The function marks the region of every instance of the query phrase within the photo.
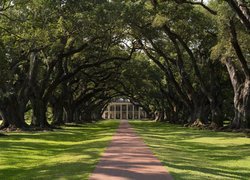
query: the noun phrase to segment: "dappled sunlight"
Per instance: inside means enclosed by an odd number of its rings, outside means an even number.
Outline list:
[[[244,138],[244,135],[240,133],[234,133],[217,132],[202,130],[203,131],[163,123],[132,121],[131,124],[135,127],[137,132],[144,138],[144,140],[150,147],[156,156],[162,161],[174,178],[179,180],[190,179],[208,179],[206,180],[215,179],[247,179],[250,175],[250,168],[249,164],[250,160],[250,138]]]
[[[242,145],[242,144],[245,140],[246,144],[249,144],[250,141],[247,141],[249,140],[243,137],[236,137],[232,139],[231,138],[229,143],[228,138],[224,137],[226,138],[218,137],[202,137],[204,138],[200,137],[202,138],[189,139],[183,140],[186,142],[193,142],[209,144],[215,144],[213,143],[218,142],[218,145],[222,145],[220,146],[226,145],[224,146],[233,145]]]
[[[114,132],[118,125],[118,121],[104,121],[100,123],[84,125],[77,127],[64,127],[64,129],[52,131],[53,132],[7,133],[9,135],[0,139],[0,147],[1,145],[0,154],[0,179],[7,177],[18,179],[41,179],[51,178],[56,179],[67,179],[71,178],[78,179],[87,179],[88,176],[94,168],[100,156],[107,144],[111,139]],[[32,177],[34,173],[36,177]]]

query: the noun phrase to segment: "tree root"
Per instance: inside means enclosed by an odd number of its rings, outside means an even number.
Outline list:
[[[201,129],[207,129],[208,127],[208,125],[203,123],[200,119],[195,120],[194,122],[183,125],[186,127],[193,127]]]

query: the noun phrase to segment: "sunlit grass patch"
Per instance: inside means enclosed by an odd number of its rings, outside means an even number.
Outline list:
[[[56,130],[52,132],[46,132],[4,133],[8,136],[0,137],[0,179],[80,179],[87,179],[97,163],[101,153],[102,153],[110,140],[118,125],[118,121],[108,120],[110,121],[103,121],[93,124],[82,125],[75,127],[64,127],[60,130]]]
[[[198,130],[162,123],[139,121],[131,121],[130,123],[143,138],[146,144],[148,144],[154,153],[163,163],[175,179],[180,180],[195,180],[228,179],[247,180],[250,176],[250,138],[246,138],[244,134],[238,133],[215,132],[204,130]]]

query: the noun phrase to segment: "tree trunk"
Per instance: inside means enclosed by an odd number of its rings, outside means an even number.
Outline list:
[[[242,23],[242,25],[243,23],[249,32],[250,30],[250,12],[249,8],[247,4],[244,0],[226,0],[229,5],[238,16]]]
[[[91,117],[92,121],[93,119],[94,121],[103,119],[102,116],[102,110],[101,109],[97,110],[99,109],[95,110],[96,111],[92,112]]]
[[[92,122],[93,118],[92,120],[92,112],[88,111],[86,111],[82,113],[82,121],[85,122]]]
[[[73,116],[73,121],[76,123],[80,123],[81,121],[80,113],[79,110],[75,110]]]
[[[50,126],[48,122],[47,123],[47,118],[46,114],[47,110],[47,103],[45,102],[41,99],[35,98],[31,98],[32,114],[32,119],[31,126],[44,129],[45,128],[50,128]]]
[[[3,119],[3,123],[1,125],[0,129],[8,128],[15,129],[20,128],[18,129],[23,129],[28,128],[28,126],[25,122],[24,116],[25,110],[25,106],[22,105],[25,103],[19,102],[15,96],[11,95],[11,96],[7,98],[3,101],[3,105],[0,108],[0,113]]]
[[[234,94],[234,100],[235,116],[231,124],[231,127],[236,129],[243,128],[250,128],[250,80],[246,80],[245,83],[241,84],[241,86],[237,88],[237,90]]]
[[[205,122],[204,124],[203,119],[201,115],[201,111],[199,107],[198,109],[194,109],[190,116],[190,120],[191,120],[189,124],[189,126],[194,127],[201,127],[205,125]]]
[[[74,111],[72,107],[67,107],[63,110],[65,110],[65,119],[64,119],[66,123],[72,123],[74,119]]]
[[[104,119],[102,117],[103,111],[104,113],[103,105],[98,105],[100,106],[95,106],[95,108],[93,108],[94,110],[91,114],[91,119],[94,120],[94,121]]]
[[[164,121],[164,111],[160,110],[160,111],[155,112],[155,121],[160,122]]]
[[[53,120],[52,123],[53,125],[57,125],[59,126],[64,124],[63,117],[63,106],[59,103],[57,104],[52,105]]]
[[[171,112],[170,113],[169,118],[169,122],[171,123],[175,123],[174,124],[178,123],[178,116],[177,112],[173,111]]]
[[[21,116],[21,112],[18,109],[18,107],[14,108],[16,107],[11,105],[6,105],[6,108],[1,110],[1,115],[3,119],[3,122],[1,126],[1,130],[3,128],[9,128],[14,129],[18,128],[23,129],[27,128],[29,126],[25,123],[24,116],[24,112]]]
[[[95,120],[102,120],[103,119],[102,115],[102,111],[98,112],[97,111],[95,118]]]
[[[246,122],[246,128],[249,128],[250,130],[250,80],[246,80],[245,85],[243,92],[243,108],[244,108],[243,110],[244,122]]]
[[[206,125],[207,123],[207,118],[208,114],[207,111],[208,101],[206,97],[197,96],[200,98],[198,99],[194,99],[192,100],[194,105],[190,114],[189,122],[189,126],[193,126],[202,127]]]
[[[51,96],[49,100],[50,105],[51,105],[53,117],[52,118],[52,125],[54,125],[59,126],[64,124],[63,113],[64,113],[63,110],[63,103],[64,97],[62,96],[56,97],[58,96],[52,95]]]
[[[229,25],[230,29],[231,40],[231,44],[234,49],[238,59],[237,59],[240,65],[241,66],[237,68],[237,67],[232,61],[232,59],[228,58],[227,58],[225,62],[230,76],[231,82],[233,86],[234,92],[234,100],[235,116],[231,124],[232,128],[244,128],[249,127],[250,115],[250,96],[250,73],[249,64],[247,58],[246,58],[238,40],[237,30],[236,29],[234,19],[230,19]],[[244,5],[243,1],[241,0],[237,0],[239,6],[240,6]],[[248,16],[248,20],[250,26],[250,13],[248,9],[247,8],[249,17]],[[240,74],[241,71],[244,74]],[[240,3],[243,3],[243,4],[240,5]]]
[[[2,118],[4,117],[3,116],[1,112],[2,121],[3,120],[0,126],[0,130],[5,129],[9,127],[9,124],[7,120]]]
[[[211,121],[210,128],[215,129],[219,129],[217,128],[223,127],[223,118],[221,110],[216,103],[217,102],[211,101],[210,102],[211,117]]]
[[[247,77],[242,83],[236,68],[236,67],[232,61],[231,59],[227,59],[225,62],[231,81],[234,91],[234,108],[235,114],[234,118],[231,123],[231,128],[237,129],[240,128],[249,128],[250,126],[250,81]]]

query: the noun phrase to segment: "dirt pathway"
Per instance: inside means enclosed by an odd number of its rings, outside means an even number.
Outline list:
[[[90,180],[171,180],[173,179],[166,169],[162,165],[160,161],[156,158],[142,140],[143,139],[139,138],[126,120],[121,120],[120,125],[109,146],[106,150],[96,168],[93,173],[90,177]]]

